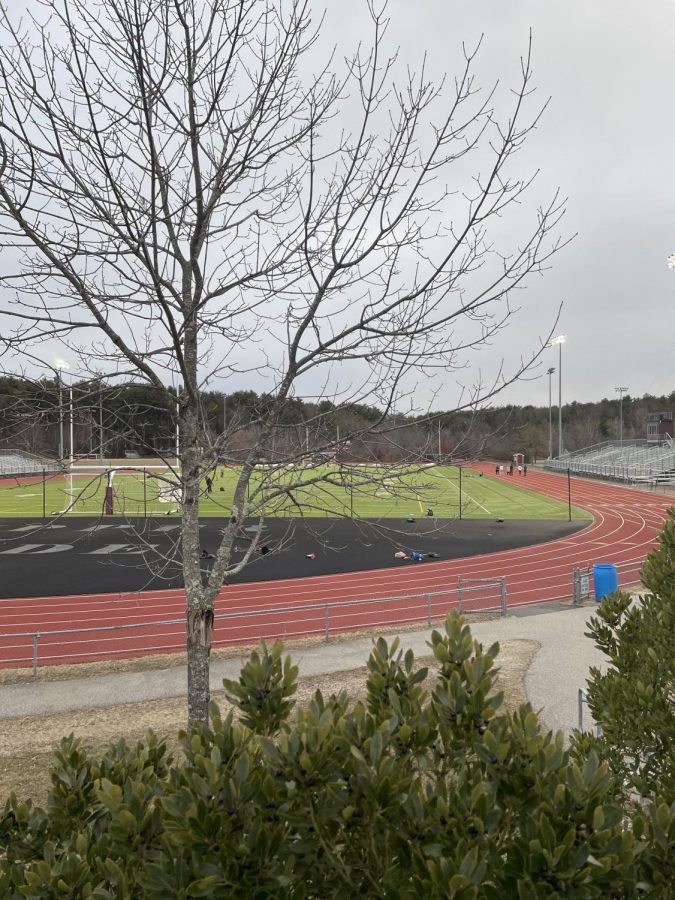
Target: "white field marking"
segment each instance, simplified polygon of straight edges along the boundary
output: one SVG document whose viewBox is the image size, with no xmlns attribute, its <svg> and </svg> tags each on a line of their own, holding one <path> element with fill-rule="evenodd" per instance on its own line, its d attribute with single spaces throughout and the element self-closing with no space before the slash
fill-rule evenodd
<svg viewBox="0 0 675 900">
<path fill-rule="evenodd" d="M 40 493 L 28 493 L 24 494 L 14 495 L 15 497 L 20 498 L 29 498 L 41 496 L 43 495 Z"/>
<path fill-rule="evenodd" d="M 492 516 L 492 512 L 476 500 L 467 492 L 463 489 L 462 494 L 467 496 L 470 500 L 472 502 L 479 507 Z M 439 477 L 440 477 L 450 482 L 451 486 L 454 487 L 459 495 L 459 488 L 449 476 L 442 475 L 441 473 L 437 473 Z"/>
</svg>

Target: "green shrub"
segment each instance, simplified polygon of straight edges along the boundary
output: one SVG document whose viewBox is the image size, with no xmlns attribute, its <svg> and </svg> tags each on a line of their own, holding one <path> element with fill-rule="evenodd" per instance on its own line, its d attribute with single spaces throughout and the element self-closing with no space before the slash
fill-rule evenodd
<svg viewBox="0 0 675 900">
<path fill-rule="evenodd" d="M 587 634 L 607 657 L 609 667 L 605 673 L 593 667 L 587 690 L 589 709 L 601 728 L 601 737 L 576 736 L 574 743 L 575 757 L 580 760 L 592 750 L 608 762 L 617 782 L 617 791 L 624 796 L 650 800 L 663 799 L 669 804 L 675 803 L 675 511 L 670 511 L 670 518 L 660 534 L 660 546 L 648 556 L 643 569 L 643 582 L 649 593 L 636 602 L 620 591 L 603 600 L 591 622 Z"/>
<path fill-rule="evenodd" d="M 485 652 L 462 619 L 452 615 L 430 641 L 436 663 L 429 686 L 410 652 L 403 656 L 397 642 L 376 641 L 370 658 L 366 702 L 351 702 L 344 692 L 325 698 L 318 691 L 307 707 L 290 708 L 297 673 L 276 646 L 253 655 L 238 681 L 225 684 L 237 710 L 223 718 L 214 705 L 209 725 L 183 737 L 184 760 L 173 762 L 153 735 L 133 749 L 120 742 L 95 762 L 72 736 L 63 740 L 56 761 L 49 803 L 44 811 L 10 797 L 0 821 L 0 897 L 143 898 L 438 898 L 667 897 L 668 852 L 675 826 L 675 809 L 663 806 L 628 822 L 607 766 L 592 751 L 581 766 L 570 759 L 561 737 L 544 731 L 529 705 L 509 714 L 494 691 L 496 644 Z"/>
</svg>

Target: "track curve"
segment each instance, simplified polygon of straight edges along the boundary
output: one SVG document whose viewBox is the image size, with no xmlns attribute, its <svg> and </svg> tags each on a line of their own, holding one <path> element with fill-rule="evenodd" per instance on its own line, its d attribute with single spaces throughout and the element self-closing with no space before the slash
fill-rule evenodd
<svg viewBox="0 0 675 900">
<path fill-rule="evenodd" d="M 344 632 L 440 617 L 457 605 L 457 578 L 506 578 L 509 607 L 570 598 L 572 570 L 601 562 L 617 564 L 621 587 L 638 582 L 641 563 L 652 548 L 674 499 L 624 487 L 572 478 L 573 502 L 591 512 L 594 520 L 587 528 L 566 538 L 509 551 L 389 569 L 224 586 L 219 596 L 213 646 L 254 643 L 264 637 L 292 637 L 324 634 L 329 613 L 332 632 Z M 26 666 L 31 662 L 39 633 L 39 665 L 110 659 L 183 650 L 185 642 L 184 616 L 185 598 L 182 590 L 160 590 L 127 595 L 99 594 L 0 601 L 0 667 Z M 526 488 L 567 502 L 567 477 L 529 470 Z M 329 605 L 347 601 L 363 601 L 338 608 Z M 465 599 L 464 608 L 470 610 L 473 604 Z"/>
</svg>

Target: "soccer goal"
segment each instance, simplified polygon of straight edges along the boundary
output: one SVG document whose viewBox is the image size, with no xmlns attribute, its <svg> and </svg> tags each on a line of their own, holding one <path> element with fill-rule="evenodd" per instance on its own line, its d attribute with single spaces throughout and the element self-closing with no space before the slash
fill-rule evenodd
<svg viewBox="0 0 675 900">
<path fill-rule="evenodd" d="M 175 467 L 157 465 L 141 466 L 121 466 L 109 467 L 98 465 L 77 465 L 70 467 L 64 475 L 63 508 L 56 511 L 61 513 L 134 516 L 165 515 L 178 512 L 182 502 L 182 486 L 179 472 Z"/>
</svg>

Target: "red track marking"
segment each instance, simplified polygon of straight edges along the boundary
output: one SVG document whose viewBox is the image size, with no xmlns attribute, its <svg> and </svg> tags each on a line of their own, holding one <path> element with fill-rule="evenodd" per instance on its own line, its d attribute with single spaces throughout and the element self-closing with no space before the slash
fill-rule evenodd
<svg viewBox="0 0 675 900">
<path fill-rule="evenodd" d="M 331 634 L 441 617 L 457 604 L 457 578 L 506 578 L 509 607 L 570 597 L 572 571 L 601 561 L 617 564 L 621 585 L 639 582 L 640 565 L 652 547 L 674 499 L 610 484 L 572 479 L 572 501 L 593 513 L 593 522 L 577 534 L 543 544 L 455 560 L 418 564 L 402 563 L 401 569 L 388 569 L 225 586 L 219 595 L 213 646 L 256 643 L 261 637 L 323 635 L 328 614 Z M 101 594 L 0 600 L 0 632 L 13 637 L 0 638 L 0 667 L 29 665 L 33 651 L 33 638 L 22 634 L 39 631 L 39 665 L 129 657 L 185 649 L 183 590 L 156 590 L 129 594 Z M 511 483 L 567 502 L 567 480 L 564 476 L 530 471 L 527 476 L 514 476 Z M 478 606 L 477 594 L 465 594 L 465 610 Z M 91 633 L 53 634 L 64 629 L 101 629 Z M 499 608 L 499 591 L 492 586 L 489 601 Z M 344 601 L 370 601 L 342 607 L 327 606 Z"/>
</svg>

